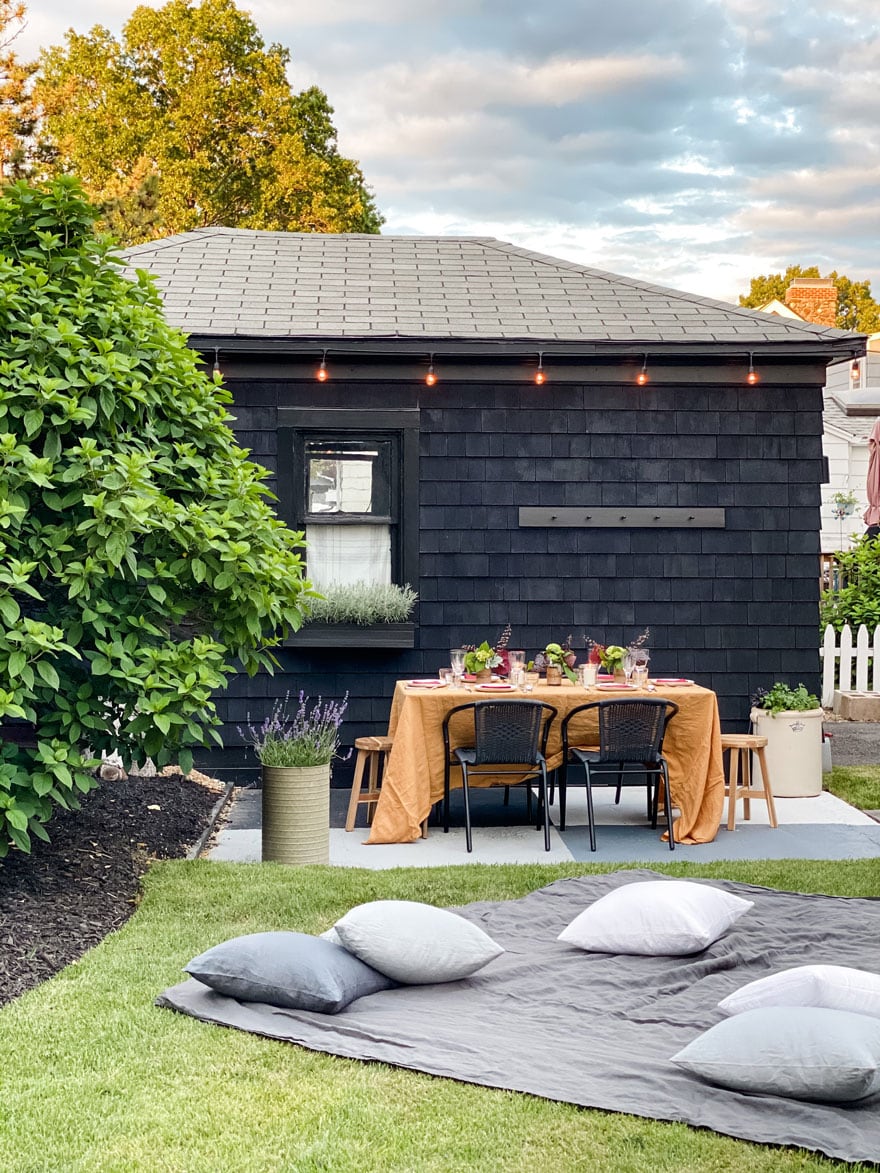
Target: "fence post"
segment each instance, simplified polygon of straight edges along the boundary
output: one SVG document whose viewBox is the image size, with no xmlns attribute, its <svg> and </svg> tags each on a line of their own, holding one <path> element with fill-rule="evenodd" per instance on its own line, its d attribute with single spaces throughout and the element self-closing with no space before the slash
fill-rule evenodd
<svg viewBox="0 0 880 1173">
<path fill-rule="evenodd" d="M 841 691 L 850 691 L 852 687 L 851 679 L 852 675 L 853 645 L 852 631 L 849 625 L 845 625 L 840 634 L 840 641 L 838 686 Z"/>
<path fill-rule="evenodd" d="M 861 691 L 868 691 L 868 671 L 869 637 L 867 628 L 865 624 L 861 624 L 858 629 L 857 638 L 856 677 L 856 690 Z"/>
<path fill-rule="evenodd" d="M 837 670 L 837 652 L 836 633 L 832 625 L 828 624 L 825 629 L 821 653 L 823 660 L 822 703 L 823 707 L 830 708 L 833 703 Z"/>
</svg>

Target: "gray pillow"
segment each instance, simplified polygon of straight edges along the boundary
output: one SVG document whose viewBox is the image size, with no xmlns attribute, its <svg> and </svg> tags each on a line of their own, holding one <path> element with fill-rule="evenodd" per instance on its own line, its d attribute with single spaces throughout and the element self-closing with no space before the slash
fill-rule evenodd
<svg viewBox="0 0 880 1173">
<path fill-rule="evenodd" d="M 358 905 L 340 919 L 334 927 L 343 946 L 367 964 L 403 984 L 428 984 L 449 982 L 470 976 L 505 951 L 481 929 L 457 914 L 431 905 L 411 901 L 385 900 Z"/>
<path fill-rule="evenodd" d="M 786 1096 L 798 1099 L 831 1102 L 847 1102 L 860 1099 L 880 1090 L 880 1020 L 847 1011 L 813 1007 L 774 1007 L 746 1011 L 718 1023 L 672 1057 L 672 1062 L 688 1071 L 718 1085 L 740 1091 Z"/>
<path fill-rule="evenodd" d="M 334 1014 L 356 999 L 392 987 L 394 983 L 334 943 L 302 933 L 280 931 L 244 935 L 217 945 L 194 958 L 184 968 L 190 975 L 217 992 L 239 1000 L 261 1002 L 280 1007 Z"/>
</svg>

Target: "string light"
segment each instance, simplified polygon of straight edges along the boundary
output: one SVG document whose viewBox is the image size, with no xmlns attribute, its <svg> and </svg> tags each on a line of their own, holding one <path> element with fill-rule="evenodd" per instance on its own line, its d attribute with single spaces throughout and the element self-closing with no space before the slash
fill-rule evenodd
<svg viewBox="0 0 880 1173">
<path fill-rule="evenodd" d="M 754 369 L 752 352 L 749 356 L 749 368 L 746 380 L 749 385 L 753 385 L 757 384 L 759 380 L 759 376 Z"/>
<path fill-rule="evenodd" d="M 647 373 L 647 353 L 644 357 L 642 368 L 638 373 L 636 377 L 636 383 L 640 386 L 646 385 L 649 381 L 649 377 Z"/>
<path fill-rule="evenodd" d="M 329 377 L 329 373 L 326 364 L 326 350 L 324 350 L 320 364 L 316 372 L 316 377 L 319 382 L 325 382 Z"/>
<path fill-rule="evenodd" d="M 212 370 L 212 374 L 216 376 L 222 374 L 219 362 L 219 348 L 215 347 L 215 353 L 213 366 Z"/>
<path fill-rule="evenodd" d="M 850 374 L 851 381 L 855 383 L 859 382 L 861 373 L 859 361 L 857 358 L 854 358 L 851 365 Z"/>
<path fill-rule="evenodd" d="M 534 379 L 536 385 L 541 386 L 546 382 L 546 376 L 543 367 L 543 359 L 542 352 L 538 352 L 538 364 Z"/>
<path fill-rule="evenodd" d="M 428 370 L 425 379 L 426 386 L 432 387 L 437 383 L 437 376 L 434 370 L 433 355 L 432 353 L 430 356 Z"/>
</svg>

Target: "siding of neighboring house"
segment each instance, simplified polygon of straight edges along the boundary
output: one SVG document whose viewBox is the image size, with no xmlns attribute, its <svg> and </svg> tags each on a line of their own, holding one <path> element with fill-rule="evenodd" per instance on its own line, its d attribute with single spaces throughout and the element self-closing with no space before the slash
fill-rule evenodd
<svg viewBox="0 0 880 1173">
<path fill-rule="evenodd" d="M 395 679 L 435 673 L 451 646 L 495 639 L 508 621 L 513 627 L 512 646 L 525 648 L 530 657 L 548 641 L 573 636 L 573 648 L 582 652 L 584 633 L 604 642 L 628 642 L 646 625 L 651 627 L 652 668 L 657 674 L 689 675 L 717 690 L 724 725 L 744 730 L 750 692 L 781 677 L 817 688 L 818 516 L 822 470 L 821 366 L 804 364 L 803 381 L 754 389 L 737 382 L 636 387 L 609 382 L 504 385 L 471 381 L 427 387 L 338 382 L 320 392 L 328 407 L 420 406 L 420 482 L 410 487 L 419 497 L 418 645 L 411 651 L 287 648 L 279 653 L 281 668 L 274 677 L 239 678 L 218 705 L 228 752 L 204 757 L 213 768 L 245 766 L 237 731 L 248 715 L 261 719 L 272 700 L 289 692 L 351 697 L 345 739 L 385 730 Z M 686 530 L 519 528 L 519 506 L 590 506 L 725 507 L 726 528 Z M 229 369 L 239 438 L 262 463 L 277 470 L 278 406 L 315 405 L 314 381 L 237 377 Z"/>
</svg>

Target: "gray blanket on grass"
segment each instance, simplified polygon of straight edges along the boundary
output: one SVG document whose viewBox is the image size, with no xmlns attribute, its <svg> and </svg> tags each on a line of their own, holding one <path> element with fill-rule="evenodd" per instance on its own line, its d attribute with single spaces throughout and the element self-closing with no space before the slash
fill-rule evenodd
<svg viewBox="0 0 880 1173">
<path fill-rule="evenodd" d="M 484 1086 L 521 1091 L 554 1100 L 657 1119 L 684 1122 L 754 1142 L 802 1146 L 845 1161 L 880 1161 L 880 1094 L 851 1105 L 831 1105 L 729 1091 L 709 1085 L 671 1065 L 668 1058 L 723 1017 L 716 1003 L 745 983 L 788 967 L 810 963 L 838 964 L 880 972 L 880 901 L 788 893 L 718 880 L 705 881 L 756 902 L 725 936 L 704 952 L 690 957 L 640 957 L 586 953 L 555 940 L 561 929 L 594 900 L 624 883 L 666 877 L 643 870 L 561 880 L 515 901 L 475 903 L 456 910 L 504 946 L 506 952 L 471 979 L 448 984 L 398 988 L 362 998 L 335 1016 L 236 1001 L 191 980 L 164 991 L 156 1003 L 204 1020 L 344 1057 L 377 1061 Z"/>
</svg>

